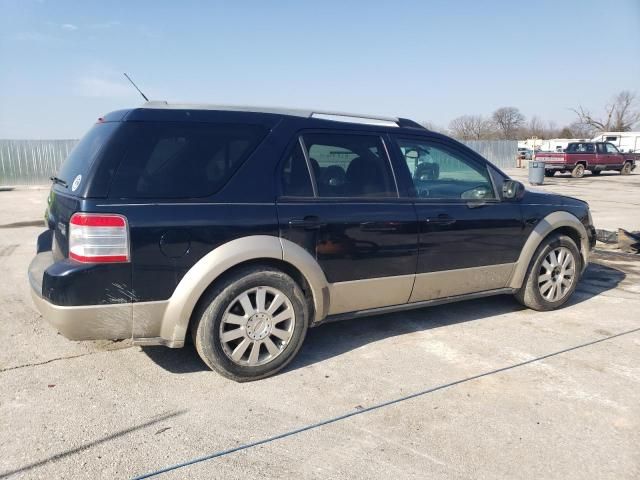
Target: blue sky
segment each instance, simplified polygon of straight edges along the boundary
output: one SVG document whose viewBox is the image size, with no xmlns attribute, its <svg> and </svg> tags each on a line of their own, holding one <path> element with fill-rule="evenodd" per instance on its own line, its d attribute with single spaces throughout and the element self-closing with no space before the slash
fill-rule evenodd
<svg viewBox="0 0 640 480">
<path fill-rule="evenodd" d="M 518 106 L 527 117 L 535 115 L 562 125 L 575 119 L 570 109 L 580 104 L 599 112 L 614 93 L 627 88 L 640 93 L 640 0 L 580 1 L 361 1 L 231 1 L 225 2 L 0 0 L 0 138 L 79 138 L 99 116 L 107 111 L 140 105 L 141 99 L 121 74 L 128 71 L 150 98 L 177 101 L 305 107 L 403 116 L 444 126 L 453 118 L 466 113 L 489 114 L 500 106 Z"/>
</svg>

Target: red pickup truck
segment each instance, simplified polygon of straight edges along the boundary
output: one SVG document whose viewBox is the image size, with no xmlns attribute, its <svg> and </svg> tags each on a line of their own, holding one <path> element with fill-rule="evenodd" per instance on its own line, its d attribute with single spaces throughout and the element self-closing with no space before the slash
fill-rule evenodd
<svg viewBox="0 0 640 480">
<path fill-rule="evenodd" d="M 574 142 L 569 144 L 564 152 L 540 152 L 535 154 L 535 159 L 545 163 L 545 175 L 551 178 L 557 171 L 564 172 L 571 172 L 572 177 L 579 178 L 584 175 L 585 170 L 590 170 L 593 175 L 598 175 L 605 170 L 615 170 L 624 175 L 630 174 L 635 167 L 638 154 L 624 154 L 619 151 L 616 146 L 608 142 Z"/>
</svg>

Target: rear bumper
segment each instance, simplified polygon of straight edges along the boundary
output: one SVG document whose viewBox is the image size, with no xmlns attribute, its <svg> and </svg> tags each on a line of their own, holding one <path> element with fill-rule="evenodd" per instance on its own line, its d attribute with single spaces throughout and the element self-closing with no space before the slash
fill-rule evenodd
<svg viewBox="0 0 640 480">
<path fill-rule="evenodd" d="M 56 305 L 42 296 L 42 282 L 46 269 L 55 264 L 51 250 L 36 254 L 28 269 L 28 275 L 31 288 L 31 294 L 36 307 L 46 321 L 67 338 L 71 340 L 108 340 L 131 339 L 136 343 L 147 345 L 166 345 L 172 347 L 182 347 L 184 342 L 174 342 L 166 341 L 159 336 L 163 317 L 168 301 L 151 302 L 66 306 Z"/>
<path fill-rule="evenodd" d="M 552 170 L 556 171 L 557 170 L 570 170 L 572 167 L 566 164 L 562 163 L 549 163 L 545 161 L 545 170 Z"/>
<path fill-rule="evenodd" d="M 29 267 L 28 274 L 32 297 L 36 307 L 43 317 L 63 335 L 71 340 L 124 339 L 132 337 L 132 303 L 100 305 L 65 306 L 55 305 L 42 296 L 42 282 L 45 270 L 55 263 L 51 251 L 46 251 L 36 254 Z"/>
</svg>

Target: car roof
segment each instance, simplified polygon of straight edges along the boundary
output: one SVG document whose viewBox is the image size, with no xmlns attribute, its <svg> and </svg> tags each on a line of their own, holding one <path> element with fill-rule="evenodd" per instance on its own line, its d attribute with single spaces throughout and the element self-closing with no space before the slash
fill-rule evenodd
<svg viewBox="0 0 640 480">
<path fill-rule="evenodd" d="M 139 109 L 150 110 L 194 110 L 220 112 L 234 112 L 268 114 L 301 118 L 325 120 L 385 127 L 400 127 L 425 128 L 413 120 L 397 117 L 353 113 L 315 109 L 307 109 L 238 105 L 228 105 L 196 103 L 171 103 L 164 101 L 151 101 L 143 104 Z"/>
<path fill-rule="evenodd" d="M 309 109 L 278 107 L 274 107 L 243 105 L 212 104 L 196 103 L 170 103 L 166 101 L 149 101 L 142 105 L 142 108 L 173 109 L 205 110 L 250 112 L 261 113 L 269 113 L 310 118 L 316 114 L 327 114 L 360 118 L 376 119 L 390 121 L 398 121 L 397 117 L 373 115 L 366 115 L 354 113 L 327 111 L 316 109 Z"/>
</svg>

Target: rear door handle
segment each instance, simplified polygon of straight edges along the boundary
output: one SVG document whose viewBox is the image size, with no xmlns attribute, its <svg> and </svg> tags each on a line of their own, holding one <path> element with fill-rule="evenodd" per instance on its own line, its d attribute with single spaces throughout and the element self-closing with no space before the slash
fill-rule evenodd
<svg viewBox="0 0 640 480">
<path fill-rule="evenodd" d="M 291 219 L 289 222 L 289 226 L 292 228 L 301 228 L 307 230 L 316 230 L 321 228 L 326 225 L 320 221 L 319 217 L 315 216 L 307 216 L 302 219 Z"/>
<path fill-rule="evenodd" d="M 426 223 L 433 225 L 439 225 L 446 226 L 454 224 L 456 221 L 454 218 L 446 214 L 441 214 L 436 217 L 430 217 L 425 219 Z"/>
</svg>

